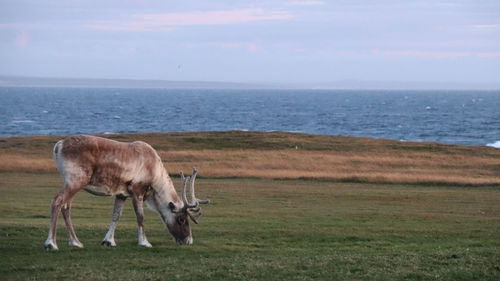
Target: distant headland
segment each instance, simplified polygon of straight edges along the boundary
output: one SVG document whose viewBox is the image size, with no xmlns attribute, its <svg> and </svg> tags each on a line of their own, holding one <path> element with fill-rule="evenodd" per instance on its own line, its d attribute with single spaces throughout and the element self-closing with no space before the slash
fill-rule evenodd
<svg viewBox="0 0 500 281">
<path fill-rule="evenodd" d="M 412 81 L 375 81 L 357 80 L 353 79 L 349 80 L 340 80 L 328 82 L 312 82 L 282 83 L 261 82 L 252 83 L 238 82 L 208 81 L 190 81 L 150 79 L 113 79 L 91 78 L 70 78 L 48 77 L 22 76 L 0 75 L 0 87 L 64 87 L 87 88 L 134 88 L 167 89 L 307 89 L 330 90 L 500 90 L 500 82 L 471 83 L 467 82 L 446 82 Z"/>
</svg>

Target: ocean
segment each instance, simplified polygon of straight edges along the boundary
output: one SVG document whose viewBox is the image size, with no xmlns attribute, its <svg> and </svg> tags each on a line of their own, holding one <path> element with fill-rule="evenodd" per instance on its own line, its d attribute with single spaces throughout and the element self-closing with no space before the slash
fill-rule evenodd
<svg viewBox="0 0 500 281">
<path fill-rule="evenodd" d="M 474 145 L 500 145 L 500 91 L 472 91 L 340 90 L 195 90 L 146 89 L 0 87 L 0 137 L 19 136 L 159 132 L 224 131 L 228 130 L 279 131 L 297 132 L 313 134 L 357 136 L 405 141 L 429 141 L 451 144 Z"/>
</svg>

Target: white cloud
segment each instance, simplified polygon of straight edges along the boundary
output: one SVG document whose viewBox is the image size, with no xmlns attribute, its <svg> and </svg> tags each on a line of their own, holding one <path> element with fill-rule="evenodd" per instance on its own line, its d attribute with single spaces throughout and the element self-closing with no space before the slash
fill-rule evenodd
<svg viewBox="0 0 500 281">
<path fill-rule="evenodd" d="M 253 42 L 239 42 L 237 43 L 226 43 L 220 44 L 221 49 L 222 48 L 229 49 L 244 49 L 250 52 L 256 52 L 260 50 L 261 48 L 257 43 Z"/>
<path fill-rule="evenodd" d="M 431 51 L 409 50 L 393 50 L 387 51 L 378 49 L 374 49 L 369 52 L 373 55 L 397 56 L 416 57 L 425 57 L 443 59 L 450 59 L 464 57 L 478 57 L 485 58 L 500 57 L 500 52 L 486 52 L 454 51 Z"/>
<path fill-rule="evenodd" d="M 480 24 L 476 25 L 471 26 L 478 29 L 484 29 L 482 30 L 489 29 L 498 29 L 500 28 L 500 24 Z"/>
</svg>

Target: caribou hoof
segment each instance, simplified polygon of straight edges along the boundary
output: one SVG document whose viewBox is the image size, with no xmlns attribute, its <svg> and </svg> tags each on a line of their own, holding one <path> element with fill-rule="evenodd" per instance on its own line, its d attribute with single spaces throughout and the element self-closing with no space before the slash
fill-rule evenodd
<svg viewBox="0 0 500 281">
<path fill-rule="evenodd" d="M 147 241 L 145 242 L 139 243 L 138 245 L 143 247 L 152 248 L 152 245 L 148 242 Z"/>
<path fill-rule="evenodd" d="M 116 245 L 114 242 L 105 240 L 101 242 L 101 245 L 107 247 L 115 247 Z"/>
<path fill-rule="evenodd" d="M 81 242 L 77 241 L 69 241 L 68 244 L 69 246 L 79 248 L 84 248 L 83 244 Z"/>
<path fill-rule="evenodd" d="M 59 250 L 58 249 L 58 248 L 56 244 L 51 242 L 48 242 L 47 244 L 46 242 L 44 246 L 47 251 Z"/>
</svg>

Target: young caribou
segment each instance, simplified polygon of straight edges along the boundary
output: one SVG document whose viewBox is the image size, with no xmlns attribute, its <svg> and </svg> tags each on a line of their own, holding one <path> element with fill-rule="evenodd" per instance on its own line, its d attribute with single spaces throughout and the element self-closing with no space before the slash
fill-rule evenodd
<svg viewBox="0 0 500 281">
<path fill-rule="evenodd" d="M 197 171 L 193 167 L 193 173 L 191 177 L 184 177 L 181 171 L 182 189 L 182 195 L 180 200 L 175 190 L 174 186 L 157 153 L 149 144 L 139 141 L 125 143 L 94 136 L 81 135 L 68 137 L 56 143 L 53 150 L 55 162 L 64 182 L 63 189 L 53 198 L 51 206 L 51 218 L 48 237 L 44 244 L 47 250 L 57 250 L 56 237 L 56 226 L 59 212 L 62 212 L 69 235 L 69 245 L 82 248 L 83 244 L 78 240 L 71 221 L 70 211 L 72 201 L 76 193 L 83 189 L 94 195 L 103 196 L 115 196 L 114 207 L 110 227 L 102 242 L 106 246 L 115 246 L 114 233 L 117 224 L 126 198 L 131 197 L 138 224 L 138 242 L 140 246 L 151 247 L 144 232 L 143 221 L 143 201 L 151 209 L 157 212 L 178 244 L 192 244 L 193 240 L 188 217 L 196 223 L 198 218 L 201 214 L 199 204 L 207 204 L 210 200 L 200 200 L 195 197 L 194 188 Z M 185 193 L 189 187 L 190 202 Z"/>
</svg>

